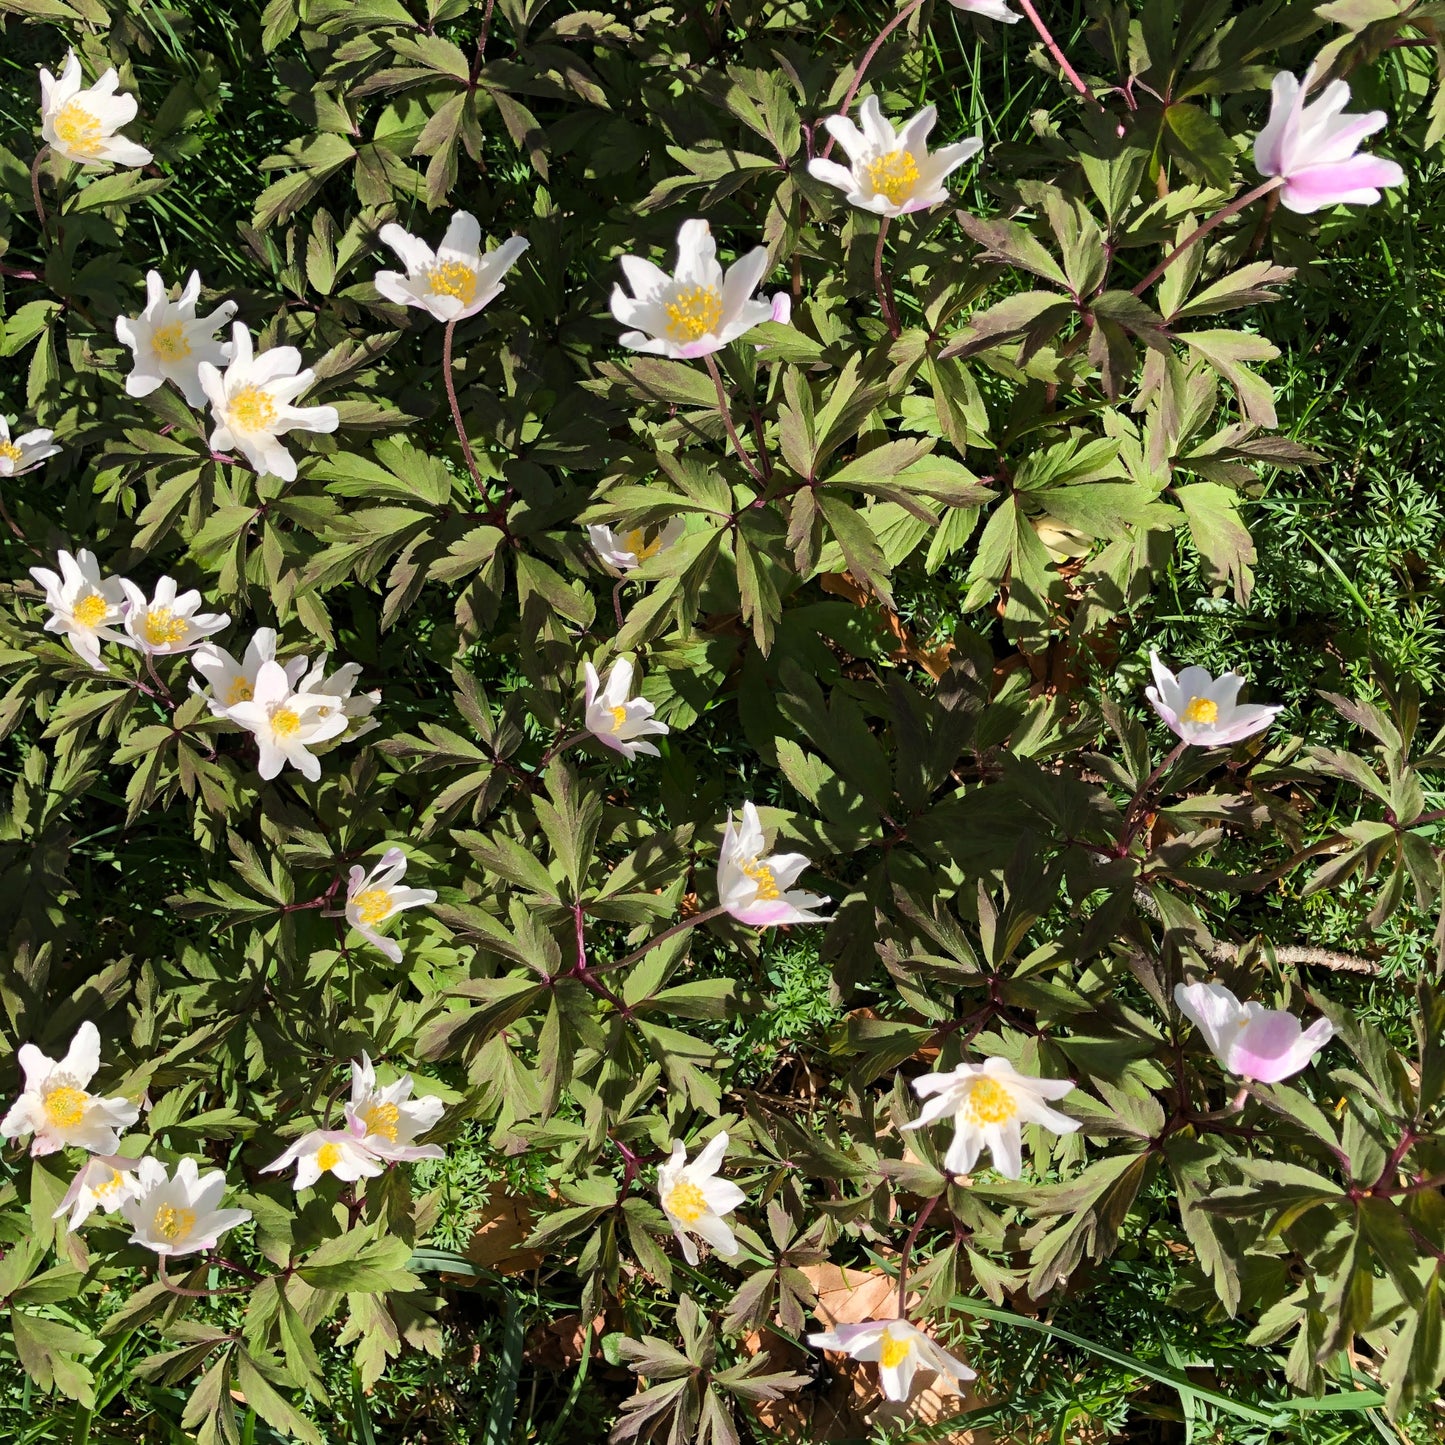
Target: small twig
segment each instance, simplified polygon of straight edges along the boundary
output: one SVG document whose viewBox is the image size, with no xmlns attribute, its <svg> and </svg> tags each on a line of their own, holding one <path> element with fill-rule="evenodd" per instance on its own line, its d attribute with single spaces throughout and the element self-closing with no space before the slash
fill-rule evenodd
<svg viewBox="0 0 1445 1445">
<path fill-rule="evenodd" d="M 50 149 L 49 144 L 40 147 L 33 160 L 30 172 L 32 193 L 38 224 L 43 241 L 48 241 L 48 221 L 41 194 L 40 181 L 40 168 Z"/>
<path fill-rule="evenodd" d="M 907 1319 L 906 1302 L 907 1276 L 911 1252 L 919 1234 L 935 1207 L 944 1196 L 940 1194 L 929 1198 L 921 1209 L 905 1240 L 900 1257 L 897 1298 L 898 1319 Z"/>
<path fill-rule="evenodd" d="M 921 6 L 923 0 L 911 0 L 881 31 L 862 56 L 853 78 L 837 112 L 838 116 L 845 116 L 875 55 L 891 33 L 908 20 Z M 822 159 L 828 158 L 835 143 L 831 134 L 822 152 Z"/>
<path fill-rule="evenodd" d="M 624 575 L 614 586 L 612 596 L 614 612 L 619 630 L 624 626 L 624 617 L 621 598 L 627 580 Z"/>
<path fill-rule="evenodd" d="M 1047 49 L 1065 76 L 1080 95 L 1096 108 L 1100 113 L 1104 113 L 1104 108 L 1072 66 L 1030 0 L 1019 0 L 1019 4 Z"/>
<path fill-rule="evenodd" d="M 703 358 L 715 385 L 718 409 L 729 437 L 737 454 L 752 477 L 761 485 L 765 485 L 765 478 L 744 448 L 731 416 L 728 399 L 721 374 L 714 355 L 710 353 Z"/>
<path fill-rule="evenodd" d="M 1131 290 L 1133 295 L 1140 296 L 1164 274 L 1177 258 L 1221 223 L 1241 211 L 1254 201 L 1283 185 L 1283 177 L 1271 177 L 1267 181 L 1233 201 L 1198 227 L 1177 246 Z"/>
</svg>

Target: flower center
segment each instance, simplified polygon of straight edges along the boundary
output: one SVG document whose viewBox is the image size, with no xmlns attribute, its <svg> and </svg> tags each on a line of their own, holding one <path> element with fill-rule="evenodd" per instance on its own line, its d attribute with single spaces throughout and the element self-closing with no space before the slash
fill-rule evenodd
<svg viewBox="0 0 1445 1445">
<path fill-rule="evenodd" d="M 645 529 L 638 528 L 628 532 L 623 540 L 623 548 L 634 555 L 640 564 L 657 553 L 661 545 L 661 532 L 649 542 L 645 540 Z"/>
<path fill-rule="evenodd" d="M 707 1204 L 704 1194 L 696 1184 L 683 1178 L 672 1188 L 663 1202 L 667 1211 L 682 1222 L 688 1224 L 693 1224 L 707 1212 Z"/>
<path fill-rule="evenodd" d="M 188 1237 L 195 1225 L 196 1217 L 194 1210 L 186 1208 L 177 1208 L 169 1204 L 162 1204 L 157 1209 L 153 1218 L 153 1231 L 159 1236 L 173 1243 Z"/>
<path fill-rule="evenodd" d="M 358 893 L 353 900 L 358 912 L 359 921 L 365 925 L 373 925 L 384 920 L 390 912 L 392 905 L 389 891 L 381 888 L 372 888 Z"/>
<path fill-rule="evenodd" d="M 318 1167 L 323 1173 L 332 1170 L 343 1159 L 343 1150 L 339 1144 L 332 1142 L 326 1142 L 317 1150 L 316 1161 Z"/>
<path fill-rule="evenodd" d="M 277 420 L 277 410 L 275 402 L 271 395 L 259 387 L 250 386 L 243 388 L 230 399 L 228 407 L 228 416 L 231 425 L 247 432 L 263 430 L 271 426 Z"/>
<path fill-rule="evenodd" d="M 392 1143 L 397 1142 L 398 1134 L 399 1108 L 394 1102 L 372 1103 L 360 1114 L 368 1135 L 374 1134 L 384 1137 Z"/>
<path fill-rule="evenodd" d="M 1007 1088 L 991 1078 L 976 1078 L 971 1085 L 965 1103 L 965 1111 L 976 1124 L 997 1124 L 1009 1121 L 1017 1115 L 1018 1109 L 1012 1094 Z"/>
<path fill-rule="evenodd" d="M 49 1122 L 54 1126 L 64 1129 L 74 1128 L 82 1122 L 90 1097 L 84 1090 L 62 1084 L 47 1091 L 44 1098 L 44 1111 Z"/>
<path fill-rule="evenodd" d="M 77 100 L 70 100 L 55 117 L 53 124 L 56 136 L 70 150 L 80 155 L 89 157 L 97 155 L 105 137 L 100 121 Z"/>
<path fill-rule="evenodd" d="M 865 171 L 873 190 L 885 196 L 891 204 L 898 205 L 911 197 L 919 179 L 919 169 L 913 156 L 908 150 L 898 150 L 878 158 L 867 164 Z"/>
<path fill-rule="evenodd" d="M 189 622 L 185 617 L 177 616 L 168 606 L 148 610 L 142 628 L 146 640 L 154 647 L 173 646 L 185 641 L 189 631 Z"/>
<path fill-rule="evenodd" d="M 109 1178 L 91 1186 L 91 1192 L 98 1198 L 106 1198 L 115 1193 L 122 1185 L 123 1177 L 120 1171 L 113 1168 L 109 1169 Z"/>
<path fill-rule="evenodd" d="M 678 290 L 663 309 L 668 319 L 667 331 L 670 337 L 679 341 L 695 341 L 715 331 L 722 318 L 722 301 L 719 292 L 711 286 L 697 286 Z"/>
<path fill-rule="evenodd" d="M 0 440 L 0 459 L 8 461 L 14 465 L 18 465 L 23 459 L 23 453 L 20 447 L 8 440 Z"/>
<path fill-rule="evenodd" d="M 612 724 L 612 730 L 614 734 L 620 733 L 627 721 L 627 713 L 625 705 L 611 708 Z"/>
<path fill-rule="evenodd" d="M 781 895 L 772 869 L 757 859 L 741 864 L 741 872 L 756 883 L 756 898 L 760 901 L 771 901 L 779 899 Z"/>
<path fill-rule="evenodd" d="M 898 1338 L 885 1330 L 881 1341 L 880 1366 L 885 1369 L 895 1368 L 912 1352 L 913 1342 L 910 1338 Z"/>
<path fill-rule="evenodd" d="M 475 300 L 477 292 L 477 275 L 475 270 L 464 262 L 452 260 L 437 263 L 427 270 L 427 283 L 432 294 L 455 297 L 464 305 L 469 305 Z"/>
<path fill-rule="evenodd" d="M 93 592 L 75 603 L 71 610 L 74 621 L 87 628 L 98 627 L 106 618 L 111 609 L 111 605 L 99 592 Z"/>
<path fill-rule="evenodd" d="M 1219 711 L 1218 704 L 1211 699 L 1193 696 L 1181 715 L 1181 721 L 1194 724 L 1212 725 L 1217 721 Z"/>
<path fill-rule="evenodd" d="M 238 676 L 232 683 L 226 695 L 226 706 L 234 706 L 239 703 L 252 700 L 254 695 L 252 682 L 244 676 Z"/>
<path fill-rule="evenodd" d="M 184 334 L 184 327 L 182 322 L 178 320 L 157 328 L 152 334 L 152 348 L 159 357 L 167 361 L 179 361 L 192 355 L 192 349 Z"/>
<path fill-rule="evenodd" d="M 272 730 L 274 735 L 281 738 L 291 738 L 297 734 L 301 726 L 301 719 L 295 711 L 287 707 L 281 707 L 272 713 L 270 720 Z"/>
</svg>

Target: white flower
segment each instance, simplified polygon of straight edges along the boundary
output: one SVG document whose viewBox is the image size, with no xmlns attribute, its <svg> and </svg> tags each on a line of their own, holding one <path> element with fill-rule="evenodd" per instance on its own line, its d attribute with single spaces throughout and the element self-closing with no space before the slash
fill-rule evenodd
<svg viewBox="0 0 1445 1445">
<path fill-rule="evenodd" d="M 658 1168 L 658 1188 L 660 1204 L 689 1264 L 698 1264 L 698 1251 L 690 1236 L 694 1234 L 708 1242 L 722 1258 L 732 1258 L 739 1252 L 739 1244 L 724 1217 L 745 1201 L 745 1192 L 730 1182 L 717 1176 L 729 1142 L 727 1132 L 718 1133 L 689 1164 L 683 1142 L 673 1139 L 671 1157 Z"/>
<path fill-rule="evenodd" d="M 121 1130 L 137 1121 L 138 1107 L 124 1097 L 100 1098 L 86 1090 L 100 1063 L 100 1034 L 92 1021 L 81 1023 L 64 1058 L 56 1062 L 29 1043 L 20 1047 L 17 1057 L 25 1076 L 24 1091 L 0 1123 L 0 1136 L 11 1139 L 33 1134 L 31 1156 L 38 1157 L 72 1146 L 98 1154 L 114 1154 Z"/>
<path fill-rule="evenodd" d="M 191 407 L 200 408 L 206 404 L 206 394 L 201 385 L 198 368 L 202 361 L 218 367 L 231 361 L 234 345 L 214 339 L 214 330 L 230 321 L 237 304 L 229 299 L 204 317 L 195 316 L 201 285 L 199 273 L 193 269 L 177 301 L 169 301 L 162 277 L 155 271 L 147 272 L 147 305 L 137 317 L 118 317 L 115 326 L 117 338 L 134 353 L 134 362 L 125 384 L 129 396 L 145 397 L 170 379 Z"/>
<path fill-rule="evenodd" d="M 585 684 L 585 727 L 600 742 L 631 760 L 640 752 L 653 756 L 661 755 L 655 746 L 640 739 L 650 735 L 666 735 L 669 731 L 668 726 L 653 719 L 654 706 L 643 698 L 630 698 L 634 672 L 632 661 L 621 659 L 614 663 L 604 684 L 590 661 L 584 664 Z"/>
<path fill-rule="evenodd" d="M 964 12 L 977 14 L 993 20 L 1005 23 L 1018 23 L 1023 17 L 1009 9 L 1006 0 L 949 0 L 954 7 Z"/>
<path fill-rule="evenodd" d="M 633 570 L 652 557 L 672 546 L 685 531 L 684 519 L 677 518 L 667 522 L 648 541 L 646 529 L 638 527 L 620 535 L 604 524 L 590 524 L 587 529 L 592 546 L 604 562 L 622 572 Z"/>
<path fill-rule="evenodd" d="M 307 1133 L 298 1139 L 277 1159 L 262 1168 L 262 1172 L 280 1171 L 296 1164 L 296 1172 L 293 1187 L 298 1191 L 315 1185 L 323 1173 L 329 1172 L 347 1183 L 379 1175 L 384 1171 L 385 1164 L 361 1144 L 349 1130 L 315 1130 Z"/>
<path fill-rule="evenodd" d="M 178 595 L 175 580 L 167 575 L 157 581 L 154 598 L 148 602 L 143 591 L 128 579 L 120 579 L 120 585 L 129 603 L 124 618 L 125 629 L 137 648 L 145 654 L 169 655 L 188 651 L 198 646 L 206 636 L 227 626 L 230 620 L 229 613 L 207 614 L 196 611 L 202 604 L 201 594 L 194 589 Z"/>
<path fill-rule="evenodd" d="M 263 780 L 275 777 L 288 762 L 312 782 L 320 778 L 320 762 L 307 748 L 337 736 L 347 729 L 347 719 L 328 695 L 306 694 L 294 690 L 286 669 L 274 660 L 262 662 L 257 669 L 252 699 L 233 704 L 227 712 L 230 720 L 254 734 L 259 748 L 258 770 Z"/>
<path fill-rule="evenodd" d="M 152 152 L 115 132 L 135 118 L 139 106 L 133 96 L 116 94 L 119 83 L 118 73 L 112 66 L 89 88 L 83 87 L 80 60 L 70 51 L 58 80 L 45 68 L 40 69 L 42 136 L 54 151 L 66 159 L 89 167 L 112 166 L 139 167 L 151 162 Z"/>
<path fill-rule="evenodd" d="M 1283 708 L 1277 705 L 1239 705 L 1236 700 L 1245 679 L 1232 671 L 1213 679 L 1206 669 L 1189 665 L 1176 676 L 1163 665 L 1154 650 L 1150 655 L 1156 686 L 1146 688 L 1146 695 L 1160 717 L 1182 741 L 1200 747 L 1229 746 L 1268 727 Z"/>
<path fill-rule="evenodd" d="M 1283 179 L 1279 200 L 1288 210 L 1307 214 L 1335 204 L 1369 204 L 1381 199 L 1380 187 L 1402 185 L 1405 173 L 1395 161 L 1356 153 L 1359 143 L 1388 123 L 1384 110 L 1350 115 L 1342 113 L 1350 98 L 1350 88 L 1343 80 L 1332 81 L 1309 106 L 1303 102 L 1314 72 L 1310 70 L 1301 84 L 1290 72 L 1280 72 L 1273 80 L 1270 118 L 1256 139 L 1253 156 L 1260 174 Z"/>
<path fill-rule="evenodd" d="M 397 887 L 406 872 L 407 860 L 399 848 L 391 847 L 368 874 L 360 865 L 350 869 L 345 908 L 346 919 L 353 928 L 394 963 L 402 961 L 402 950 L 395 941 L 379 936 L 376 927 L 403 910 L 434 903 L 438 897 L 435 890 Z"/>
<path fill-rule="evenodd" d="M 98 1207 L 107 1213 L 115 1212 L 136 1192 L 138 1161 L 118 1155 L 98 1154 L 89 1158 L 76 1175 L 61 1203 L 53 1212 L 52 1217 L 57 1219 L 68 1213 L 67 1230 L 77 1229 Z"/>
<path fill-rule="evenodd" d="M 739 259 L 725 273 L 716 260 L 716 247 L 706 220 L 684 221 L 678 234 L 678 264 L 675 276 L 669 276 L 655 264 L 640 257 L 624 256 L 619 260 L 633 295 L 629 297 L 620 284 L 614 287 L 611 299 L 611 313 L 621 325 L 638 328 L 622 334 L 620 343 L 631 350 L 690 360 L 712 354 L 757 325 L 775 318 L 771 301 L 752 298 L 768 269 L 767 250 L 761 246 Z"/>
<path fill-rule="evenodd" d="M 353 689 L 361 671 L 360 664 L 346 663 L 328 678 L 324 675 L 328 655 L 323 654 L 304 674 L 296 688 L 297 693 L 320 701 L 316 717 L 327 718 L 338 710 L 348 724 L 347 736 L 354 739 L 375 728 L 378 723 L 370 722 L 357 727 L 350 727 L 350 722 L 368 717 L 379 704 L 381 697 L 380 689 L 353 696 Z M 288 675 L 292 665 L 288 663 Z M 305 659 L 301 659 L 304 668 Z"/>
<path fill-rule="evenodd" d="M 976 1378 L 976 1372 L 944 1350 L 929 1336 L 905 1319 L 891 1319 L 839 1325 L 829 1331 L 808 1334 L 808 1343 L 820 1349 L 842 1351 L 855 1360 L 878 1363 L 880 1381 L 886 1399 L 897 1402 L 906 1401 L 912 1390 L 914 1375 L 920 1369 L 946 1375 L 961 1383 Z"/>
<path fill-rule="evenodd" d="M 1333 1024 L 1323 1017 L 1306 1029 L 1287 1011 L 1268 1009 L 1258 1002 L 1241 1003 L 1225 985 L 1216 982 L 1177 985 L 1173 993 L 1178 1008 L 1200 1029 L 1210 1049 L 1225 1070 L 1246 1079 L 1267 1083 L 1275 1083 L 1301 1072 L 1334 1034 Z"/>
<path fill-rule="evenodd" d="M 211 683 L 207 704 L 213 716 L 227 719 L 233 706 L 253 699 L 258 672 L 262 663 L 275 660 L 277 634 L 274 629 L 260 628 L 253 634 L 242 660 L 238 662 L 226 649 L 213 642 L 202 643 L 192 655 L 192 665 Z M 283 664 L 288 681 L 294 686 L 307 664 L 307 659 L 302 655 Z M 192 679 L 191 688 L 199 692 L 199 685 Z"/>
<path fill-rule="evenodd" d="M 96 671 L 109 671 L 100 657 L 100 641 L 105 640 L 132 647 L 132 641 L 115 626 L 122 621 L 125 597 L 121 578 L 101 578 L 95 554 L 82 548 L 73 558 L 66 550 L 58 553 L 59 575 L 47 568 L 31 567 L 30 574 L 45 590 L 45 600 L 52 613 L 45 623 L 45 631 L 63 632 L 72 649 Z"/>
<path fill-rule="evenodd" d="M 339 413 L 331 406 L 297 407 L 290 404 L 315 380 L 311 369 L 300 370 L 300 351 L 288 346 L 274 347 L 256 358 L 247 326 L 237 321 L 232 328 L 233 355 L 224 373 L 205 360 L 198 365 L 199 382 L 209 400 L 216 425 L 209 440 L 213 450 L 226 452 L 237 448 L 260 475 L 275 475 L 289 482 L 297 476 L 296 462 L 278 438 L 294 429 L 329 434 L 339 426 Z"/>
<path fill-rule="evenodd" d="M 844 192 L 848 201 L 856 207 L 887 217 L 896 217 L 947 201 L 946 177 L 982 149 L 982 140 L 973 137 L 930 153 L 925 141 L 936 120 L 936 107 L 928 106 L 897 131 L 882 115 L 877 97 L 869 95 L 860 106 L 861 129 L 845 115 L 827 117 L 825 126 L 850 159 L 849 167 L 819 157 L 809 162 L 809 175 Z"/>
<path fill-rule="evenodd" d="M 444 1150 L 438 1145 L 415 1145 L 414 1138 L 434 1127 L 446 1109 L 443 1100 L 434 1096 L 411 1099 L 414 1084 L 410 1075 L 402 1074 L 390 1084 L 379 1087 L 369 1056 L 364 1052 L 359 1063 L 353 1060 L 351 1098 L 345 1109 L 347 1126 L 353 1138 L 376 1157 L 389 1161 L 403 1162 L 444 1157 Z"/>
<path fill-rule="evenodd" d="M 214 1248 L 221 1234 L 253 1217 L 248 1209 L 217 1209 L 227 1187 L 225 1175 L 219 1169 L 200 1177 L 194 1159 L 181 1159 L 172 1178 L 162 1163 L 151 1157 L 141 1159 L 133 1195 L 123 1203 L 122 1210 L 133 1231 L 129 1242 L 144 1246 L 163 1256 L 178 1256 Z"/>
<path fill-rule="evenodd" d="M 994 1167 L 1007 1178 L 1018 1179 L 1022 1172 L 1021 1126 L 1026 1123 L 1038 1124 L 1061 1134 L 1078 1130 L 1080 1123 L 1048 1107 L 1047 1101 L 1061 1099 L 1074 1088 L 1073 1081 L 1031 1077 L 1020 1074 L 1002 1057 L 989 1057 L 980 1065 L 962 1063 L 951 1071 L 934 1073 L 913 1079 L 913 1091 L 921 1097 L 934 1096 L 916 1119 L 902 1127 L 916 1130 L 952 1114 L 956 1129 L 945 1158 L 945 1168 L 954 1175 L 970 1174 L 984 1146 L 990 1150 Z"/>
<path fill-rule="evenodd" d="M 812 910 L 829 902 L 827 898 L 801 890 L 788 891 L 792 882 L 809 866 L 810 860 L 799 854 L 764 855 L 765 840 L 756 807 L 749 801 L 743 804 L 741 822 L 736 826 L 730 809 L 720 850 L 717 874 L 717 887 L 721 905 L 732 917 L 746 924 L 761 927 L 783 924 L 823 922 L 825 918 Z"/>
<path fill-rule="evenodd" d="M 61 448 L 53 443 L 53 430 L 44 428 L 37 428 L 23 434 L 12 441 L 9 423 L 0 415 L 0 479 L 17 476 L 34 468 L 51 456 L 58 454 Z"/>
<path fill-rule="evenodd" d="M 379 294 L 394 303 L 423 308 L 439 321 L 450 322 L 471 316 L 489 304 L 503 290 L 503 278 L 529 246 L 527 238 L 513 236 L 489 253 L 482 253 L 479 223 L 472 214 L 461 210 L 454 214 L 437 252 L 393 222 L 381 228 L 380 239 L 396 253 L 406 267 L 406 274 L 386 270 L 376 273 L 373 281 Z"/>
</svg>

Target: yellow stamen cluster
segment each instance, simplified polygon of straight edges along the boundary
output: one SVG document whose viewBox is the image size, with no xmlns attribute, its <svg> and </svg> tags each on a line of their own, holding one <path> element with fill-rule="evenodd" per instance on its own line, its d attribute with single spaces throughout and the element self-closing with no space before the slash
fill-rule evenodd
<svg viewBox="0 0 1445 1445">
<path fill-rule="evenodd" d="M 625 706 L 618 706 L 610 709 L 613 722 L 612 729 L 613 733 L 620 733 L 627 720 L 627 711 Z"/>
<path fill-rule="evenodd" d="M 623 549 L 636 557 L 639 563 L 644 562 L 658 551 L 661 545 L 661 537 L 660 533 L 650 541 L 645 541 L 645 529 L 638 528 L 627 533 L 623 539 Z"/>
<path fill-rule="evenodd" d="M 185 1208 L 177 1208 L 169 1204 L 162 1204 L 157 1209 L 153 1218 L 153 1230 L 155 1234 L 167 1240 L 174 1242 L 187 1238 L 195 1226 L 196 1216 L 193 1210 Z"/>
<path fill-rule="evenodd" d="M 110 603 L 99 593 L 93 592 L 75 603 L 71 610 L 72 617 L 80 625 L 91 628 L 97 627 L 104 621 L 111 609 Z"/>
<path fill-rule="evenodd" d="M 141 628 L 146 640 L 153 647 L 173 646 L 185 642 L 189 632 L 188 619 L 177 615 L 168 607 L 149 609 Z"/>
<path fill-rule="evenodd" d="M 232 683 L 226 695 L 226 706 L 234 706 L 239 703 L 252 700 L 254 696 L 254 691 L 251 683 L 245 676 L 238 676 Z"/>
<path fill-rule="evenodd" d="M 292 709 L 283 707 L 273 712 L 270 719 L 272 731 L 275 736 L 282 738 L 290 738 L 297 734 L 301 726 L 301 720 L 298 714 Z"/>
<path fill-rule="evenodd" d="M 677 290 L 671 301 L 664 304 L 663 309 L 668 319 L 667 330 L 671 339 L 682 342 L 696 341 L 717 330 L 723 315 L 722 299 L 717 289 L 709 286 L 696 286 Z"/>
<path fill-rule="evenodd" d="M 389 891 L 381 888 L 371 888 L 358 893 L 352 900 L 358 911 L 359 921 L 366 926 L 374 925 L 384 920 L 390 912 L 392 905 Z"/>
<path fill-rule="evenodd" d="M 326 1142 L 317 1150 L 316 1161 L 318 1168 L 323 1172 L 327 1172 L 333 1169 L 343 1159 L 343 1148 L 335 1142 Z"/>
<path fill-rule="evenodd" d="M 167 361 L 178 361 L 189 357 L 193 351 L 185 336 L 183 323 L 178 320 L 157 328 L 152 332 L 152 346 L 157 355 Z"/>
<path fill-rule="evenodd" d="M 885 196 L 892 205 L 899 205 L 911 198 L 920 178 L 920 172 L 913 156 L 908 150 L 899 150 L 877 158 L 866 165 L 865 172 L 874 191 Z"/>
<path fill-rule="evenodd" d="M 913 1350 L 913 1340 L 907 1337 L 898 1338 L 885 1330 L 881 1340 L 880 1366 L 885 1369 L 896 1368 Z"/>
<path fill-rule="evenodd" d="M 23 459 L 23 453 L 21 448 L 13 442 L 6 440 L 0 440 L 0 459 L 7 460 L 13 465 L 19 465 Z"/>
<path fill-rule="evenodd" d="M 1211 725 L 1217 721 L 1219 711 L 1217 703 L 1207 698 L 1193 697 L 1180 715 L 1182 721 L 1193 724 Z"/>
<path fill-rule="evenodd" d="M 666 1211 L 685 1224 L 693 1224 L 707 1212 L 707 1203 L 702 1190 L 690 1180 L 681 1179 L 669 1192 L 663 1202 Z"/>
<path fill-rule="evenodd" d="M 90 1097 L 85 1091 L 71 1086 L 61 1085 L 48 1090 L 44 1097 L 44 1110 L 49 1123 L 60 1128 L 74 1128 L 82 1122 Z"/>
<path fill-rule="evenodd" d="M 429 268 L 426 274 L 427 283 L 432 294 L 455 297 L 465 306 L 471 305 L 477 296 L 477 274 L 474 268 L 461 261 L 452 260 L 438 263 Z"/>
<path fill-rule="evenodd" d="M 274 399 L 266 390 L 252 386 L 243 388 L 230 398 L 227 410 L 229 424 L 233 427 L 248 432 L 263 430 L 273 425 L 277 419 L 277 407 Z"/>
<path fill-rule="evenodd" d="M 374 1134 L 385 1138 L 392 1143 L 397 1143 L 400 1113 L 397 1104 L 389 1102 L 378 1102 L 370 1105 L 362 1111 L 360 1116 L 365 1126 L 368 1135 Z"/>
<path fill-rule="evenodd" d="M 108 1179 L 91 1186 L 91 1192 L 98 1197 L 108 1197 L 121 1187 L 123 1180 L 123 1176 L 120 1171 L 111 1167 Z"/>
<path fill-rule="evenodd" d="M 1018 1112 L 1017 1102 L 1011 1092 L 1005 1087 L 991 1078 L 984 1077 L 973 1080 L 964 1104 L 964 1112 L 971 1121 L 979 1125 L 1004 1123 L 1014 1118 Z"/>
<path fill-rule="evenodd" d="M 60 141 L 71 151 L 82 156 L 92 157 L 98 155 L 105 137 L 100 121 L 77 100 L 72 100 L 66 104 L 55 118 L 53 123 L 55 132 Z"/>
<path fill-rule="evenodd" d="M 754 859 L 741 865 L 741 872 L 756 883 L 756 897 L 758 901 L 773 901 L 781 898 L 781 893 L 777 885 L 776 878 L 771 868 Z"/>
</svg>

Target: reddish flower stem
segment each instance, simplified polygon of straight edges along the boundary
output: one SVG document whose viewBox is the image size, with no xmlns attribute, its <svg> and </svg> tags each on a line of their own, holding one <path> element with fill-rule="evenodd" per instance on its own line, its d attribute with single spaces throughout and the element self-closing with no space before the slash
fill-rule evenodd
<svg viewBox="0 0 1445 1445">
<path fill-rule="evenodd" d="M 921 1209 L 905 1240 L 900 1258 L 897 1299 L 898 1317 L 903 1320 L 907 1318 L 906 1305 L 907 1279 L 911 1252 L 920 1232 L 943 1195 L 939 1194 L 928 1199 Z"/>
<path fill-rule="evenodd" d="M 731 416 L 728 399 L 721 374 L 714 355 L 710 353 L 703 358 L 716 388 L 718 410 L 735 451 L 754 480 L 763 486 L 765 479 L 744 448 Z"/>
<path fill-rule="evenodd" d="M 485 499 L 485 491 L 465 427 L 452 371 L 453 342 L 457 319 L 453 318 L 445 325 L 442 362 L 444 383 L 454 423 L 465 461 L 479 496 Z"/>
<path fill-rule="evenodd" d="M 900 335 L 901 327 L 891 287 L 884 274 L 884 253 L 890 218 L 884 215 L 880 220 L 877 243 L 874 256 L 873 269 L 875 285 L 883 315 L 891 335 L 895 340 Z"/>
<path fill-rule="evenodd" d="M 655 936 L 639 948 L 619 959 L 592 966 L 591 972 L 597 973 L 622 967 L 635 962 L 653 949 L 673 936 L 723 915 L 727 911 L 721 905 L 682 920 Z"/>
<path fill-rule="evenodd" d="M 837 112 L 838 116 L 845 116 L 874 57 L 890 34 L 909 19 L 920 7 L 924 0 L 913 0 L 887 23 L 862 56 L 853 78 Z M 827 160 L 835 143 L 831 134 L 820 156 Z"/>
<path fill-rule="evenodd" d="M 1177 258 L 1220 224 L 1241 211 L 1254 201 L 1281 186 L 1285 182 L 1283 177 L 1271 177 L 1261 185 L 1239 197 L 1202 224 L 1176 247 L 1132 289 L 1132 294 L 1139 296 L 1164 275 Z"/>
<path fill-rule="evenodd" d="M 1023 11 L 1034 27 L 1044 45 L 1070 83 L 1080 95 L 1102 113 L 1104 108 L 1072 66 L 1030 0 L 1017 0 Z"/>
</svg>

